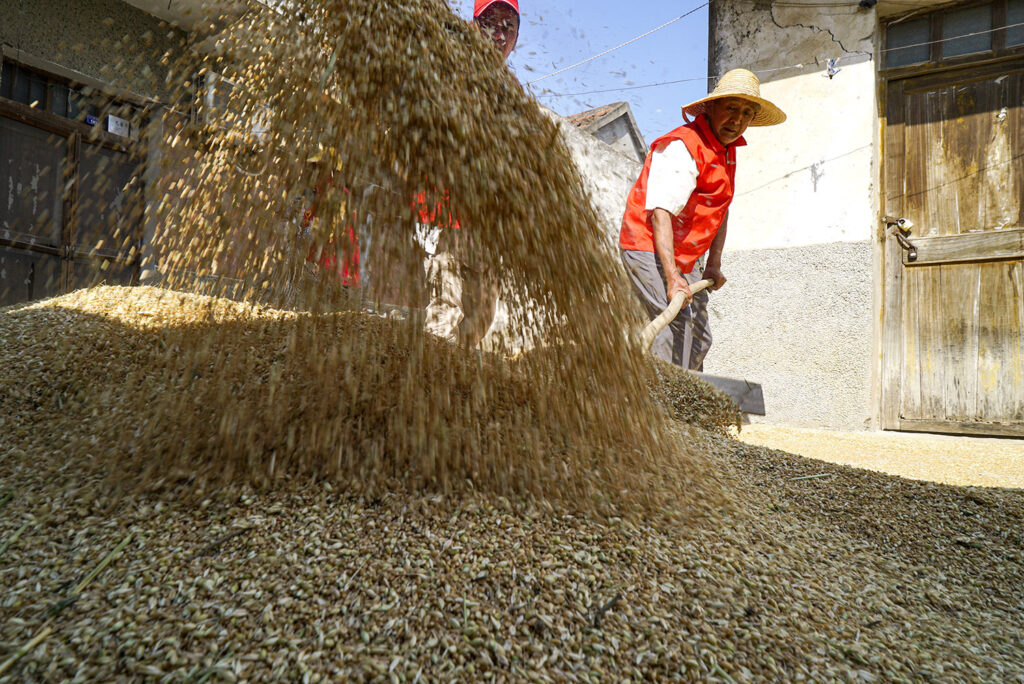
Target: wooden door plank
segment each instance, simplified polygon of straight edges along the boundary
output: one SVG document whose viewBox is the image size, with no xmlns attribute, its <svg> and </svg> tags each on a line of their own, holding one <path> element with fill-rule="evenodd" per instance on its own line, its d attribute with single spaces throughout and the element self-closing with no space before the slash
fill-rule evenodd
<svg viewBox="0 0 1024 684">
<path fill-rule="evenodd" d="M 1024 260 L 1008 263 L 988 263 L 980 265 L 981 305 L 979 309 L 978 390 L 978 421 L 993 422 L 1024 421 L 1024 394 L 1018 390 L 1024 386 L 1024 285 Z"/>
<path fill-rule="evenodd" d="M 1021 84 L 1024 80 L 1024 73 L 995 78 L 985 90 L 987 107 L 976 115 L 980 128 L 978 153 L 982 156 L 979 165 L 979 219 L 977 227 L 986 230 L 1002 229 L 1007 227 L 1020 226 L 1021 193 L 1024 188 L 1024 157 L 1020 157 L 1023 150 L 1012 146 L 1015 128 L 1021 126 Z"/>
<path fill-rule="evenodd" d="M 958 231 L 949 225 L 947 218 L 958 211 L 959 197 L 956 181 L 956 161 L 947 159 L 946 127 L 944 123 L 952 107 L 952 90 L 947 89 L 912 93 L 907 95 L 907 122 L 905 128 L 906 143 L 905 178 L 905 206 L 901 215 L 915 222 L 915 233 L 922 236 L 940 235 Z"/>
<path fill-rule="evenodd" d="M 967 262 L 971 261 L 1016 259 L 1024 257 L 1024 228 L 982 232 L 956 236 L 910 237 L 919 254 L 915 262 L 908 262 L 904 254 L 904 264 L 915 265 Z"/>
<path fill-rule="evenodd" d="M 1018 347 L 1015 358 L 1018 363 L 1018 368 L 1024 367 L 1024 259 L 1012 269 L 1010 277 L 1013 299 L 1016 303 L 1016 319 L 1019 325 L 1017 339 Z M 1011 387 L 1010 391 L 1015 393 L 1017 400 L 1016 410 L 1013 415 L 1014 420 L 1019 420 L 1024 425 L 1024 393 L 1018 390 L 1024 386 L 1024 380 L 1018 377 L 1013 377 L 1013 381 L 1017 381 L 1017 389 Z"/>
<path fill-rule="evenodd" d="M 905 328 L 902 332 L 906 387 L 901 387 L 901 418 L 908 419 L 933 418 L 944 414 L 943 401 L 945 389 L 945 360 L 947 340 L 941 316 L 945 309 L 942 298 L 941 273 L 938 267 L 927 266 L 904 270 L 904 277 L 906 297 L 903 303 Z"/>
<path fill-rule="evenodd" d="M 981 114 L 989 107 L 988 92 L 989 82 L 952 85 L 953 107 L 952 116 L 944 122 L 946 138 L 946 158 L 949 175 L 943 195 L 952 194 L 955 198 L 955 210 L 943 217 L 949 227 L 942 234 L 966 234 L 984 224 L 980 198 L 983 190 L 981 172 L 986 162 L 983 147 L 989 131 Z"/>
<path fill-rule="evenodd" d="M 935 417 L 944 415 L 945 372 L 946 368 L 944 360 L 949 351 L 945 331 L 945 323 L 941 318 L 946 310 L 944 305 L 940 270 L 936 267 L 927 267 L 922 276 L 920 294 L 921 300 L 916 304 L 920 309 L 920 326 L 918 330 L 919 342 L 922 346 L 923 364 L 919 367 L 921 390 L 921 414 L 914 417 Z"/>
<path fill-rule="evenodd" d="M 936 319 L 945 334 L 942 357 L 943 375 L 942 400 L 943 411 L 932 415 L 943 416 L 949 421 L 970 422 L 977 419 L 978 339 L 978 319 L 980 279 L 980 264 L 957 264 L 938 267 L 940 307 Z"/>
<path fill-rule="evenodd" d="M 885 429 L 899 429 L 901 404 L 902 312 L 903 265 L 900 246 L 880 228 L 883 260 L 882 337 L 880 361 L 881 426 Z M 902 216 L 905 193 L 905 125 L 904 81 L 888 85 L 885 104 L 883 169 L 884 177 L 884 213 L 894 216 Z"/>
<path fill-rule="evenodd" d="M 903 348 L 903 355 L 901 367 L 900 400 L 900 418 L 921 417 L 921 367 L 924 362 L 920 334 L 920 308 L 922 304 L 922 278 L 916 274 L 926 272 L 919 269 L 907 270 L 903 282 L 903 328 L 902 332 Z"/>
<path fill-rule="evenodd" d="M 1012 423 L 974 422 L 957 422 L 941 420 L 901 420 L 897 429 L 907 431 L 962 434 L 983 436 L 1024 437 L 1024 423 L 1016 422 Z"/>
</svg>

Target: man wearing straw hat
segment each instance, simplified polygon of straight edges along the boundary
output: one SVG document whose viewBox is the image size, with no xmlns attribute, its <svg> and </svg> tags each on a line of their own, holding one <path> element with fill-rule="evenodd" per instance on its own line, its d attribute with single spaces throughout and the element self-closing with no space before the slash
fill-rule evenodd
<svg viewBox="0 0 1024 684">
<path fill-rule="evenodd" d="M 685 124 L 654 141 L 638 179 L 629 194 L 620 232 L 621 258 L 638 297 L 652 320 L 660 314 L 678 291 L 686 294 L 686 307 L 654 340 L 651 350 L 658 357 L 687 369 L 700 370 L 712 340 L 707 313 L 707 291 L 691 294 L 690 285 L 703 278 L 713 279 L 716 291 L 727 281 L 720 268 L 729 208 L 734 192 L 736 148 L 746 144 L 742 136 L 748 126 L 766 126 L 782 123 L 786 117 L 780 109 L 760 95 L 758 78 L 746 69 L 735 69 L 725 74 L 708 96 L 682 108 Z M 696 262 L 706 254 L 706 262 L 701 273 Z"/>
</svg>

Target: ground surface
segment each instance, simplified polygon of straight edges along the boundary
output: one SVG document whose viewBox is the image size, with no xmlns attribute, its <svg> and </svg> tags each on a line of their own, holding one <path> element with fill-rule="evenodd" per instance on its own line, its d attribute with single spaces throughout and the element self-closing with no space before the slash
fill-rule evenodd
<svg viewBox="0 0 1024 684">
<path fill-rule="evenodd" d="M 5 675 L 4 681 L 486 681 L 590 681 L 679 679 L 686 681 L 1024 681 L 1024 492 L 934 485 L 797 457 L 693 431 L 685 438 L 710 455 L 735 501 L 714 518 L 674 528 L 561 514 L 556 510 L 486 495 L 450 500 L 399 491 L 371 501 L 316 483 L 270 492 L 223 492 L 195 505 L 171 491 L 109 498 L 75 463 L 48 463 L 45 454 L 11 456 L 0 462 L 4 495 L 0 528 L 0 661 L 44 635 Z M 126 538 L 128 542 L 92 580 L 76 588 Z"/>
<path fill-rule="evenodd" d="M 890 432 L 842 432 L 755 424 L 744 427 L 738 439 L 746 443 L 781 450 L 815 459 L 863 468 L 914 479 L 954 485 L 1024 488 L 1024 440 Z"/>
<path fill-rule="evenodd" d="M 255 309 L 233 310 L 246 326 L 204 322 L 171 334 L 165 327 L 178 316 L 212 315 L 205 299 L 159 296 L 140 289 L 113 303 L 100 300 L 126 293 L 87 292 L 0 319 L 0 389 L 0 628 L 0 682 L 427 681 L 1024 681 L 1024 490 L 952 486 L 834 464 L 736 441 L 713 429 L 728 417 L 714 399 L 690 400 L 700 387 L 664 377 L 651 389 L 676 420 L 644 451 L 636 434 L 623 448 L 594 452 L 575 423 L 552 420 L 551 388 L 490 403 L 509 409 L 486 419 L 463 413 L 474 392 L 450 394 L 455 372 L 416 373 L 416 363 L 398 363 L 401 339 L 365 321 L 359 336 L 335 337 L 332 347 L 365 347 L 374 330 L 393 343 L 388 354 L 287 355 L 286 360 L 334 358 L 344 368 L 367 368 L 363 392 L 315 405 L 354 411 L 363 397 L 390 402 L 390 386 L 436 390 L 430 402 L 365 406 L 362 443 L 341 436 L 321 442 L 286 439 L 294 425 L 331 426 L 323 413 L 289 418 L 279 407 L 301 406 L 311 379 L 344 377 L 293 364 L 255 374 L 253 364 L 290 336 L 289 317 Z M 527 483 L 552 485 L 515 489 L 483 476 L 480 450 L 441 448 L 437 439 L 461 424 L 469 433 L 488 425 L 485 447 L 535 459 Z M 633 489 L 627 476 L 601 480 L 601 493 L 652 495 L 645 506 L 585 514 L 570 483 L 594 481 L 596 455 L 608 464 L 641 464 L 657 486 Z M 241 462 L 226 459 L 237 433 L 222 415 L 238 396 L 266 407 L 237 422 L 262 434 L 277 425 L 279 441 L 252 445 Z M 424 455 L 464 455 L 448 467 L 464 486 L 443 497 L 433 480 L 408 475 Z M 207 481 L 189 469 L 174 469 L 191 433 L 224 438 L 201 453 L 224 477 Z M 229 358 L 183 355 L 186 343 L 223 353 L 234 342 L 242 346 L 223 385 L 202 385 L 201 378 Z M 314 458 L 317 445 L 347 445 L 363 468 L 333 471 Z M 255 462 L 288 450 L 312 465 L 250 477 Z M 129 490 L 112 488 L 134 461 L 152 464 L 157 477 Z M 367 435 L 387 440 L 406 435 L 410 417 L 428 416 L 420 439 L 398 440 L 388 452 L 369 448 Z M 419 361 L 435 369 L 477 367 L 454 365 L 456 349 L 439 343 Z M 510 449 L 543 424 L 557 437 L 524 452 Z M 825 442 L 830 456 L 871 453 L 862 443 Z M 516 378 L 507 372 L 487 382 L 493 397 L 505 397 Z M 149 404 L 163 391 L 175 411 L 154 414 Z M 583 427 L 597 433 L 610 414 L 594 410 Z M 546 401 L 522 421 L 523 397 Z M 93 302 L 90 315 L 67 304 Z M 563 458 L 570 446 L 581 458 Z"/>
</svg>

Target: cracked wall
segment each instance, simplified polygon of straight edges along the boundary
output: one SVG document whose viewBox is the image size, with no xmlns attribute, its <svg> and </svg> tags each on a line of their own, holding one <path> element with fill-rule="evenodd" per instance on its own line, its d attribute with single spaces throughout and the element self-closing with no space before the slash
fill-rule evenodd
<svg viewBox="0 0 1024 684">
<path fill-rule="evenodd" d="M 877 144 L 874 50 L 876 22 L 873 12 L 862 10 L 854 4 L 831 8 L 797 8 L 724 1 L 711 15 L 711 72 L 720 74 L 736 66 L 752 69 L 762 78 L 762 94 L 780 106 L 788 115 L 787 122 L 777 127 L 748 129 L 748 147 L 740 151 L 737 173 L 737 196 L 730 214 L 730 249 L 752 249 L 786 247 L 835 242 L 856 242 L 870 239 L 876 206 Z M 829 60 L 834 60 L 833 75 L 829 77 Z"/>
<path fill-rule="evenodd" d="M 747 129 L 748 146 L 738 151 L 736 195 L 731 208 L 723 267 L 730 282 L 712 297 L 711 318 L 715 342 L 705 364 L 708 372 L 761 382 L 764 388 L 769 423 L 861 430 L 877 424 L 874 394 L 875 286 L 876 258 L 872 235 L 878 213 L 879 127 L 877 112 L 875 60 L 877 20 L 873 11 L 860 9 L 855 3 L 829 7 L 796 7 L 725 0 L 712 4 L 709 21 L 709 72 L 716 75 L 737 67 L 752 69 L 762 80 L 762 95 L 781 107 L 789 118 L 782 126 Z"/>
</svg>

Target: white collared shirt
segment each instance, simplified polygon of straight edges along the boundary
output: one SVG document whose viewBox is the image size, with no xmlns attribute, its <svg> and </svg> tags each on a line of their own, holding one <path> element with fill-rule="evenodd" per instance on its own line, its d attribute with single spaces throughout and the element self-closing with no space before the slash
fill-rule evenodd
<svg viewBox="0 0 1024 684">
<path fill-rule="evenodd" d="M 657 208 L 665 209 L 677 217 L 689 200 L 690 196 L 697 186 L 698 172 L 697 166 L 684 142 L 680 140 L 674 140 L 663 148 L 653 152 L 648 178 L 645 210 L 651 211 Z"/>
</svg>

